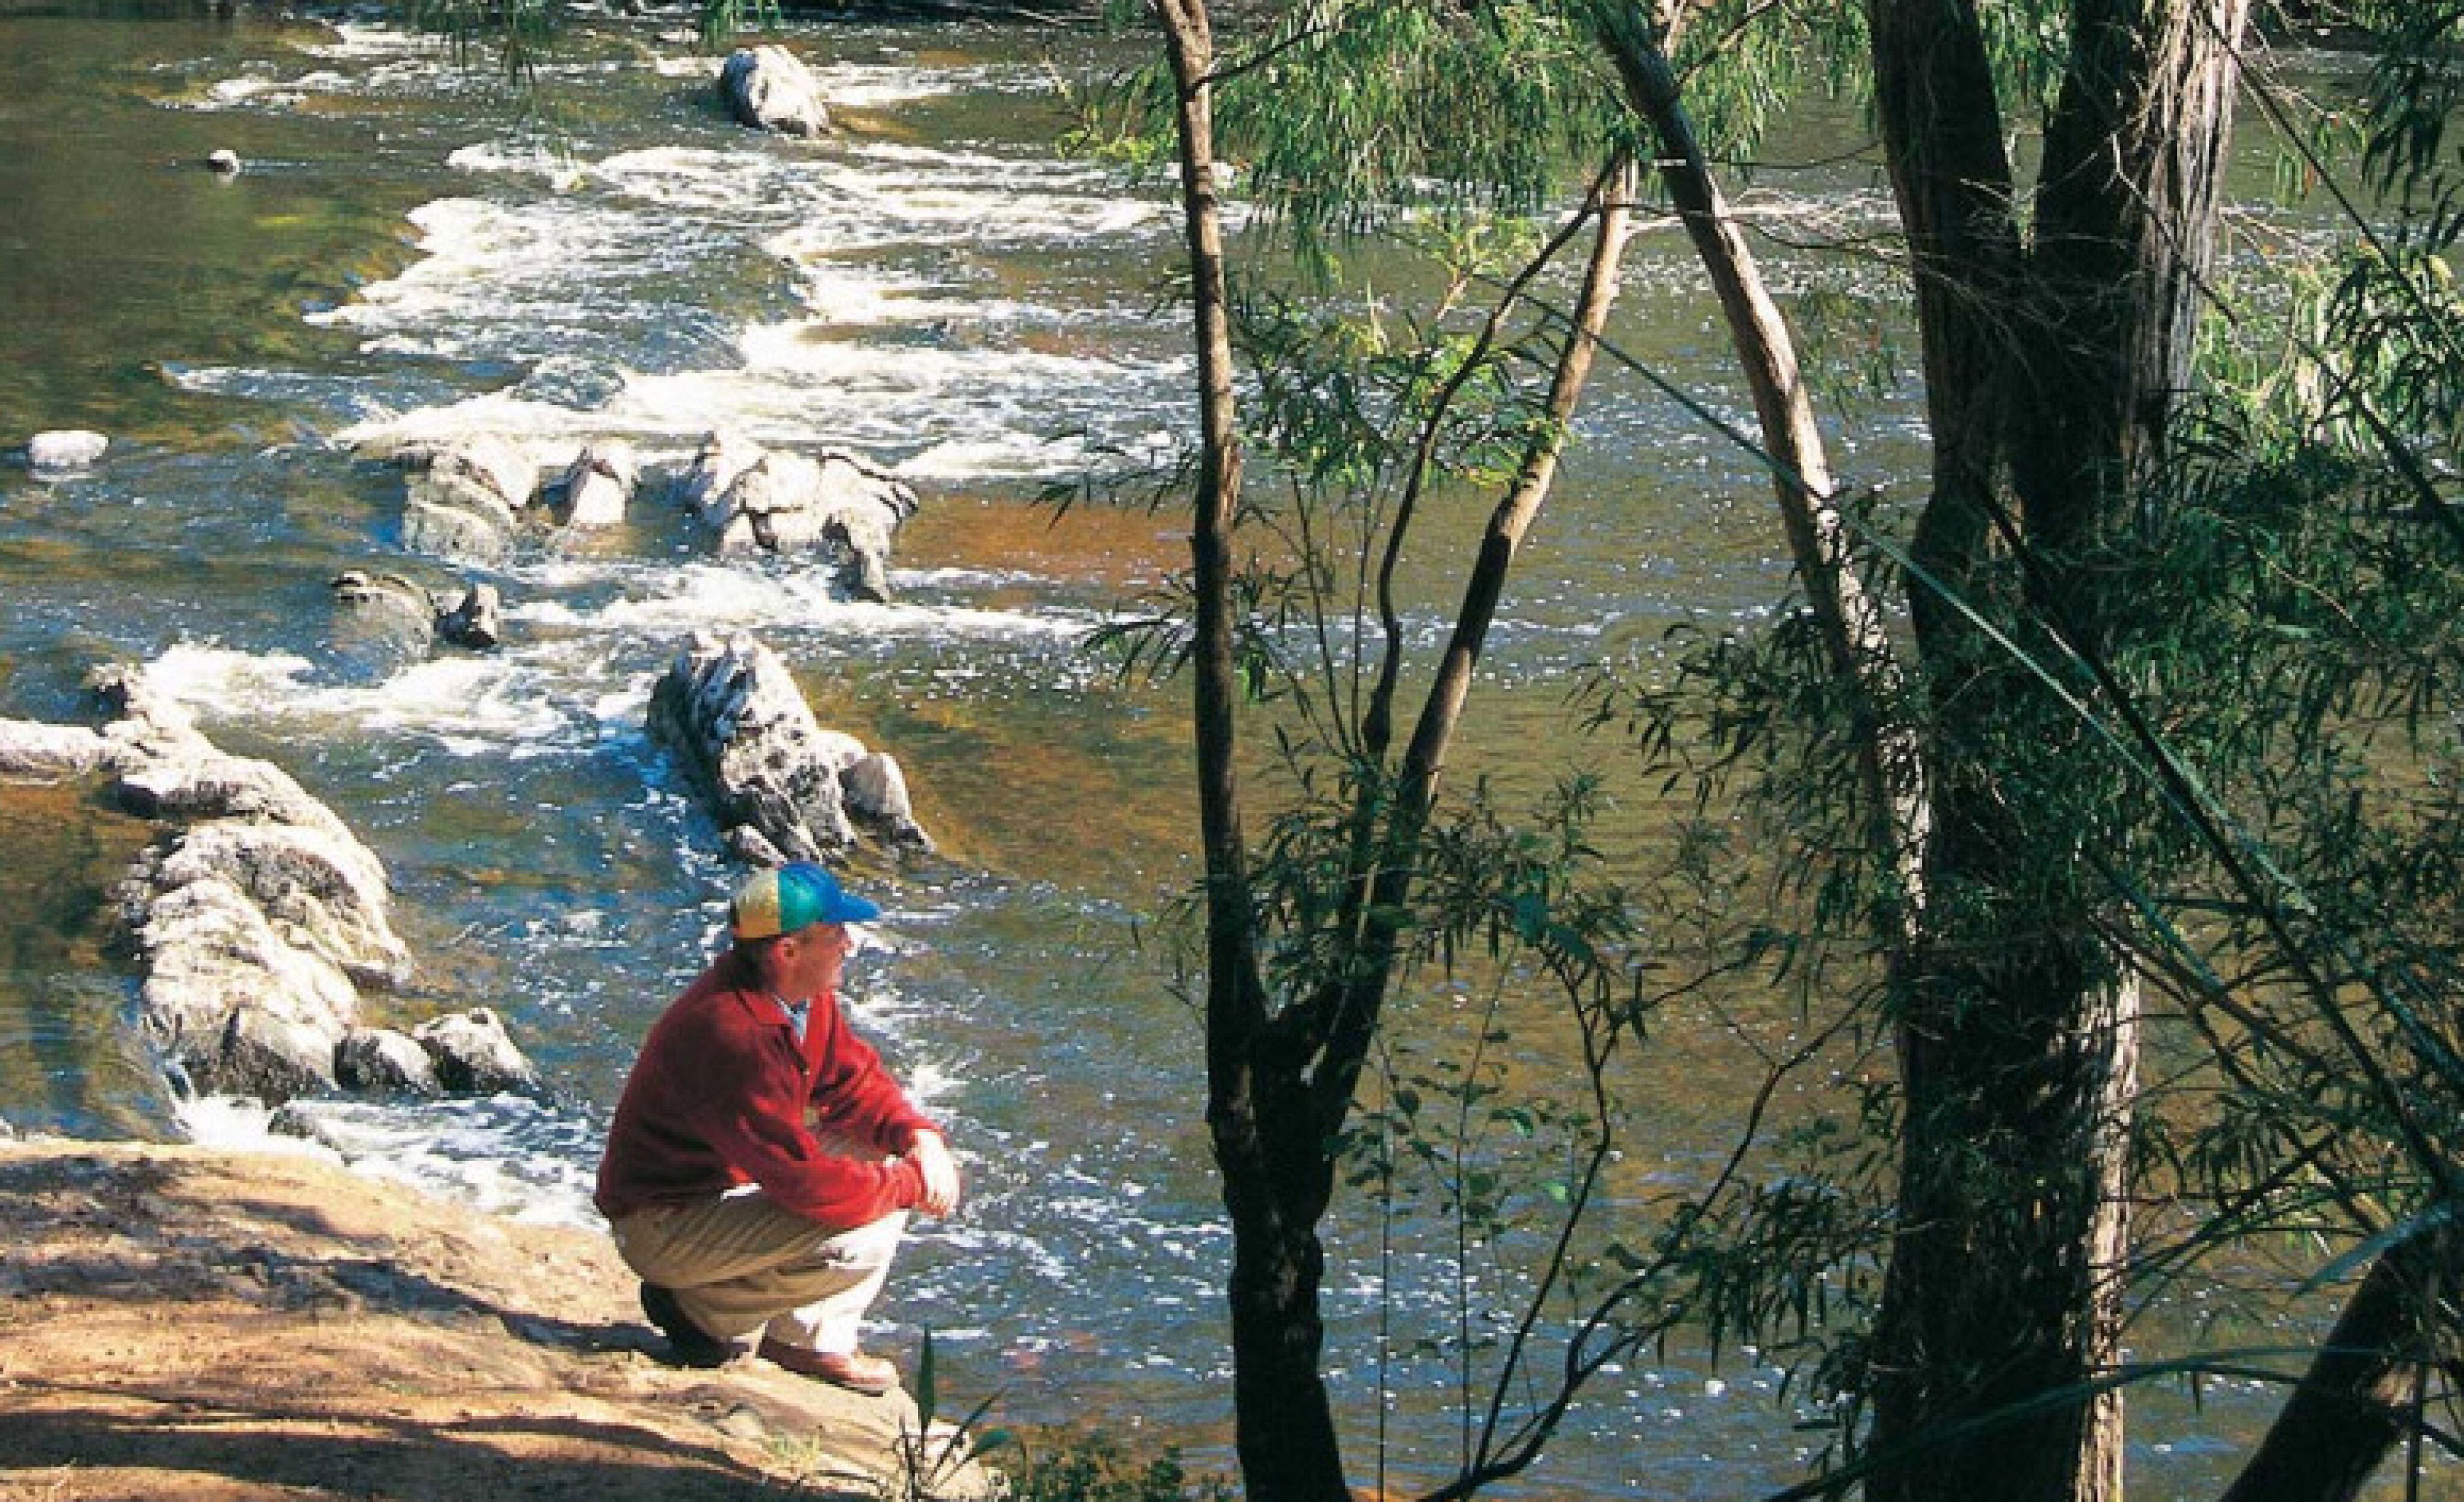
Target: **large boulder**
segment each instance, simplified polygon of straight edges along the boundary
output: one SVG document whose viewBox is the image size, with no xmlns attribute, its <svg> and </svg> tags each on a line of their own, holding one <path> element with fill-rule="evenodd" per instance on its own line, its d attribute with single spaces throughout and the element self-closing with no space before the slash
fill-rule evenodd
<svg viewBox="0 0 2464 1502">
<path fill-rule="evenodd" d="M 260 1007 L 242 1007 L 230 1012 L 218 1047 L 213 1050 L 210 1088 L 220 1093 L 250 1096 L 268 1101 L 282 1101 L 329 1091 L 336 1085 L 334 1030 L 319 1019 L 290 1017 Z"/>
<path fill-rule="evenodd" d="M 156 892 L 142 862 L 123 893 L 145 974 L 140 998 L 143 1027 L 199 1092 L 255 1094 L 274 1100 L 332 1086 L 335 1049 L 357 1019 L 359 992 L 347 975 L 331 961 L 293 946 L 237 885 L 222 880 L 195 880 L 165 892 Z"/>
<path fill-rule="evenodd" d="M 338 1081 L 346 1089 L 377 1096 L 433 1096 L 443 1092 L 436 1066 L 428 1049 L 410 1035 L 392 1028 L 362 1027 L 349 1029 L 336 1051 L 335 1066 Z"/>
<path fill-rule="evenodd" d="M 433 631 L 437 609 L 433 596 L 426 586 L 399 573 L 348 568 L 328 582 L 335 603 L 355 615 L 389 627 L 400 633 L 424 638 Z"/>
<path fill-rule="evenodd" d="M 897 530 L 918 506 L 912 487 L 843 448 L 827 449 L 810 456 L 782 451 L 762 451 L 738 439 L 715 436 L 707 442 L 679 485 L 681 497 L 712 534 L 720 556 L 818 554 L 837 567 L 839 591 L 850 598 L 885 602 L 890 596 L 887 567 Z"/>
<path fill-rule="evenodd" d="M 404 652 L 423 656 L 437 640 L 477 650 L 493 649 L 501 642 L 501 594 L 495 585 L 483 582 L 467 583 L 457 592 L 439 593 L 400 573 L 349 569 L 336 576 L 329 584 L 338 606 L 350 614 L 360 633 L 391 642 Z"/>
<path fill-rule="evenodd" d="M 698 632 L 654 688 L 649 716 L 652 733 L 675 748 L 714 796 L 716 814 L 733 850 L 811 860 L 854 844 L 858 819 L 889 844 L 929 849 L 931 841 L 914 818 L 902 774 L 888 754 L 869 751 L 856 738 L 821 727 L 781 658 L 747 635 L 725 640 Z"/>
<path fill-rule="evenodd" d="M 674 494 L 678 503 L 706 522 L 716 511 L 725 493 L 740 474 L 760 459 L 766 452 L 762 447 L 732 431 L 715 431 L 705 438 L 687 471 L 675 482 Z"/>
<path fill-rule="evenodd" d="M 811 138 L 828 132 L 829 120 L 817 78 L 800 59 L 781 46 L 766 45 L 733 52 L 722 66 L 718 90 L 733 118 L 749 127 Z"/>
<path fill-rule="evenodd" d="M 237 890 L 288 946 L 332 963 L 358 983 L 391 989 L 408 981 L 411 967 L 407 950 L 392 930 L 387 915 L 389 897 L 382 866 L 367 849 L 344 830 L 224 818 L 190 827 L 148 867 L 149 887 L 160 897 L 197 882 L 224 883 Z"/>
<path fill-rule="evenodd" d="M 197 1090 L 282 1097 L 333 1087 L 335 1049 L 358 1019 L 363 986 L 391 988 L 410 980 L 411 957 L 389 922 L 389 892 L 382 864 L 330 810 L 277 766 L 220 751 L 203 734 L 184 708 L 151 691 L 142 672 L 118 668 L 97 674 L 95 686 L 120 716 L 100 733 L 112 794 L 130 811 L 165 822 L 167 830 L 136 863 L 121 886 L 121 910 L 143 967 L 141 1022 Z"/>
<path fill-rule="evenodd" d="M 533 501 L 539 488 L 539 467 L 534 455 L 518 441 L 500 435 L 475 433 L 438 443 L 408 446 L 395 455 L 408 470 L 404 522 L 404 545 L 412 551 L 487 564 L 501 561 L 511 549 L 521 512 Z"/>
<path fill-rule="evenodd" d="M 88 728 L 0 718 L 0 780 L 37 782 L 65 782 L 96 774 L 112 764 L 118 748 L 102 735 Z"/>
<path fill-rule="evenodd" d="M 494 585 L 482 582 L 470 585 L 453 607 L 441 610 L 436 619 L 436 632 L 449 643 L 474 650 L 491 650 L 500 644 L 503 636 L 501 593 Z"/>
<path fill-rule="evenodd" d="M 140 1022 L 194 1091 L 254 1095 L 273 1103 L 345 1086 L 386 1094 L 529 1088 L 537 1076 L 494 1014 L 482 1010 L 441 1017 L 407 1035 L 360 1027 L 364 990 L 398 990 L 413 978 L 411 956 L 389 923 L 389 887 L 382 862 L 325 806 L 278 767 L 215 748 L 181 705 L 154 692 L 139 670 L 112 668 L 95 674 L 95 688 L 119 717 L 99 732 L 0 720 L 0 765 L 55 781 L 101 774 L 121 806 L 168 827 L 136 862 L 119 889 L 122 918 L 143 964 Z"/>
</svg>

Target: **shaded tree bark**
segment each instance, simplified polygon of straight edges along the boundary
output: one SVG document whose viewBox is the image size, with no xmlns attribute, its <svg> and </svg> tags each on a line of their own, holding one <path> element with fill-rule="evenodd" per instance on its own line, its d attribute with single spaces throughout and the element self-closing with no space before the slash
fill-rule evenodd
<svg viewBox="0 0 2464 1502">
<path fill-rule="evenodd" d="M 1923 850 L 1930 821 L 1919 731 L 1899 711 L 1903 674 L 1881 604 L 1866 590 L 1837 498 L 1835 482 L 1791 331 L 1708 166 L 1668 55 L 1684 12 L 1672 3 L 1655 23 L 1633 5 L 1605 5 L 1595 18 L 1628 101 L 1659 144 L 1655 168 L 1713 287 L 1757 416 L 1789 553 L 1818 626 L 1833 672 L 1857 692 L 1860 777 L 1874 816 L 1873 844 L 1897 884 L 1897 914 L 1885 919 L 1886 940 L 1901 946 L 1914 935 L 1924 901 Z"/>
<path fill-rule="evenodd" d="M 1348 1502 L 1349 1494 L 1330 1398 L 1321 1373 L 1323 1250 L 1315 1230 L 1331 1187 L 1331 1162 L 1312 1136 L 1306 1093 L 1292 1071 L 1261 1068 L 1257 1046 L 1268 1023 L 1239 799 L 1232 525 L 1243 483 L 1213 115 L 1213 39 L 1206 8 L 1197 0 L 1156 0 L 1176 91 L 1177 130 L 1199 377 L 1200 453 L 1191 541 L 1197 612 L 1192 672 L 1206 908 L 1208 1113 L 1235 1240 L 1228 1288 L 1235 1372 L 1236 1448 L 1252 1496 L 1294 1502 Z"/>
<path fill-rule="evenodd" d="M 1920 589 L 1911 610 L 1933 700 L 1927 771 L 1937 817 L 1926 857 L 1927 923 L 1897 990 L 1904 1107 L 1899 1222 L 1874 1348 L 1876 1499 L 2101 1499 L 2120 1496 L 2120 1396 L 2092 1384 L 2118 1354 L 2118 1268 L 2127 1246 L 2125 1149 L 2137 1050 L 2137 990 L 2095 934 L 2092 882 L 2064 873 L 2066 830 L 2031 828 L 1985 748 L 2013 734 L 2012 711 L 2038 692 L 1943 600 Z M 2101 526 L 2127 516 L 2132 482 L 2161 451 L 2172 395 L 2184 386 L 2209 254 L 2245 0 L 2079 1 L 2036 188 L 2033 233 L 2022 237 L 2001 112 L 1976 8 L 1967 0 L 1868 0 L 1884 144 L 1912 257 L 1935 448 L 1934 484 L 1916 534 L 1917 563 L 1953 592 L 1976 589 L 2022 554 L 2025 594 L 2076 650 L 2096 652 L 2100 631 L 2065 587 L 2064 561 Z"/>
<path fill-rule="evenodd" d="M 2415 1385 L 2432 1368 L 2454 1369 L 2459 1295 L 2464 1295 L 2464 1238 L 2449 1224 L 2415 1231 L 2382 1254 L 2348 1302 L 2286 1406 L 2221 1502 L 2349 1502 L 2416 1423 Z"/>
</svg>

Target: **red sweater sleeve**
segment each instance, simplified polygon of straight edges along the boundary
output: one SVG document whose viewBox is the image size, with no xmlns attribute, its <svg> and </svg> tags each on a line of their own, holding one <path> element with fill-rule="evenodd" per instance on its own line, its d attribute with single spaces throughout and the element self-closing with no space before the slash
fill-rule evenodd
<svg viewBox="0 0 2464 1502">
<path fill-rule="evenodd" d="M 912 1146 L 916 1132 L 937 1130 L 931 1120 L 918 1112 L 882 1064 L 875 1049 L 848 1027 L 834 996 L 824 996 L 812 1005 L 807 1025 L 807 1048 L 817 1059 L 810 1097 L 817 1128 L 872 1145 L 887 1154 L 902 1154 Z"/>
</svg>

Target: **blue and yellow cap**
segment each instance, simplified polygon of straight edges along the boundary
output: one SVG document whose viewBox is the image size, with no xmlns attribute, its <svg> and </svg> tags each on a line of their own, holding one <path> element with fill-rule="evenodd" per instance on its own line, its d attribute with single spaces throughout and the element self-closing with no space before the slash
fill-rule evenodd
<svg viewBox="0 0 2464 1502">
<path fill-rule="evenodd" d="M 737 939 L 758 939 L 791 934 L 813 924 L 867 922 L 878 918 L 881 910 L 870 901 L 845 892 L 827 869 L 811 862 L 796 862 L 756 872 L 739 887 L 730 903 L 730 931 Z"/>
</svg>

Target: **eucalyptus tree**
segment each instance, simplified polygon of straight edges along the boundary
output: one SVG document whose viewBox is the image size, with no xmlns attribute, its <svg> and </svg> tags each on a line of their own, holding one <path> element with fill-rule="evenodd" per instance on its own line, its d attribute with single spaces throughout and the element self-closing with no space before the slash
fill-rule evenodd
<svg viewBox="0 0 2464 1502">
<path fill-rule="evenodd" d="M 1982 8 L 1874 0 L 1862 11 L 1881 140 L 1906 240 L 1935 465 L 1903 551 L 1864 531 L 1904 584 L 1911 662 L 1876 674 L 1831 650 L 1815 661 L 1851 690 L 1841 723 L 1871 838 L 1867 917 L 1898 1049 L 1896 1226 L 1880 1310 L 1837 1368 L 1874 1415 L 1850 1471 L 1877 1497 L 2103 1496 L 2120 1492 L 2124 1292 L 2264 1224 L 2344 1238 L 2375 1264 L 2234 1495 L 2345 1495 L 2398 1435 L 2425 1432 L 2387 1394 L 2448 1358 L 2458 1270 L 2448 1220 L 2454 1102 L 2453 900 L 2402 872 L 2453 872 L 2458 852 L 2443 795 L 2417 817 L 2390 790 L 2455 767 L 2453 475 L 2420 457 L 2454 453 L 2453 319 L 2435 254 L 2458 227 L 2439 133 L 2453 97 L 2456 15 L 2401 8 L 2351 17 L 2389 32 L 2371 161 L 2404 236 L 2369 247 L 2337 298 L 2275 351 L 2305 378 L 2233 387 L 2221 348 L 2283 323 L 2262 304 L 2234 302 L 2211 255 L 2249 8 L 2235 4 Z M 2207 1058 L 2153 1097 L 2138 1079 L 2143 984 L 2177 1004 Z M 2127 1206 L 2205 1194 L 2209 1220 L 2169 1244 L 2135 1244 Z M 2220 306 L 2232 322 L 2199 365 L 2203 322 Z M 1729 702 L 1731 725 L 1785 707 Z M 2008 143 L 2036 142 L 2024 173 Z"/>
</svg>

